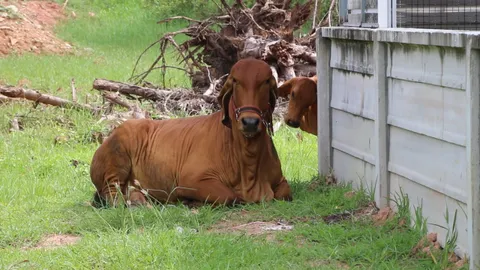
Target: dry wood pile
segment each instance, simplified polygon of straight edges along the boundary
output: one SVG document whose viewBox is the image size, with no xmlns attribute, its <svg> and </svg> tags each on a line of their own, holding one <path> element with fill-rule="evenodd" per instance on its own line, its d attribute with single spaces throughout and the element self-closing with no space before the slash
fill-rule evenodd
<svg viewBox="0 0 480 270">
<path fill-rule="evenodd" d="M 154 70 L 160 69 L 164 78 L 167 68 L 175 68 L 184 70 L 191 79 L 192 87 L 195 92 L 210 95 L 220 89 L 232 65 L 241 58 L 252 57 L 269 62 L 279 84 L 295 76 L 313 76 L 316 72 L 315 26 L 308 36 L 295 38 L 294 32 L 302 27 L 313 16 L 316 23 L 316 12 L 319 8 L 319 1 L 308 0 L 303 4 L 298 3 L 293 5 L 291 0 L 256 0 L 251 7 L 247 7 L 242 0 L 236 0 L 234 4 L 230 5 L 224 0 L 220 0 L 219 8 L 222 13 L 202 20 L 198 20 L 182 16 L 177 16 L 165 19 L 157 23 L 161 24 L 176 20 L 187 20 L 190 24 L 187 28 L 166 34 L 161 38 L 152 44 L 139 56 L 138 63 L 148 50 L 159 46 L 161 52 L 146 71 L 138 71 L 136 64 L 133 70 L 131 79 L 137 84 L 144 82 L 145 78 Z M 166 62 L 165 54 L 168 48 L 172 48 L 178 53 L 179 61 L 184 67 L 173 66 Z M 336 1 L 332 0 L 328 12 L 322 18 L 316 27 L 330 24 Z M 187 40 L 179 45 L 174 38 L 181 34 L 188 36 Z"/>
</svg>

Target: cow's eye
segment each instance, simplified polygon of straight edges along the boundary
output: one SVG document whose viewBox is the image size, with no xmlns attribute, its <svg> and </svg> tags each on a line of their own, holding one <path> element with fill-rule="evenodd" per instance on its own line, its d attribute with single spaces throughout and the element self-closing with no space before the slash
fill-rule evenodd
<svg viewBox="0 0 480 270">
<path fill-rule="evenodd" d="M 293 91 L 290 93 L 290 97 L 293 98 L 294 98 L 294 92 Z"/>
</svg>

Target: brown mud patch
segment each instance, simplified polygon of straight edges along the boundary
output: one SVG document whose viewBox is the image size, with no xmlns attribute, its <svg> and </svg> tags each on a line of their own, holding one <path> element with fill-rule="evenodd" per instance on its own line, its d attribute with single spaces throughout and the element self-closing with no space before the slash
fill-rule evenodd
<svg viewBox="0 0 480 270">
<path fill-rule="evenodd" d="M 63 234 L 50 234 L 52 235 L 47 235 L 43 237 L 41 241 L 31 248 L 27 248 L 30 249 L 52 249 L 74 244 L 79 241 L 81 237 L 75 235 Z"/>
<path fill-rule="evenodd" d="M 48 1 L 22 1 L 0 0 L 0 57 L 15 53 L 21 54 L 27 52 L 31 52 L 37 54 L 46 54 L 50 53 L 59 54 L 64 54 L 72 51 L 72 46 L 56 37 L 53 30 L 57 22 L 67 19 L 67 17 L 61 5 Z"/>
</svg>

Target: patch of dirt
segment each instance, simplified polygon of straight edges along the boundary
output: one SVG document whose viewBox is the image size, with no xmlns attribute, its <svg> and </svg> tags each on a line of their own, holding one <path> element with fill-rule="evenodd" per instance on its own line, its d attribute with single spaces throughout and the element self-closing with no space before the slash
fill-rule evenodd
<svg viewBox="0 0 480 270">
<path fill-rule="evenodd" d="M 340 222 L 344 220 L 346 220 L 351 219 L 356 220 L 367 217 L 372 217 L 372 218 L 379 213 L 378 209 L 373 201 L 366 206 L 352 211 L 345 211 L 341 213 L 338 213 L 322 217 L 323 221 L 328 224 L 332 224 Z"/>
<path fill-rule="evenodd" d="M 63 10 L 61 5 L 48 1 L 24 1 L 0 0 L 0 57 L 13 53 L 17 53 L 32 52 L 37 54 L 46 53 L 64 54 L 72 51 L 72 46 L 56 37 L 52 31 L 57 22 L 63 20 L 67 17 Z"/>
<path fill-rule="evenodd" d="M 424 256 L 432 258 L 442 256 L 443 249 L 440 244 L 437 240 L 437 233 L 430 233 L 423 237 L 411 251 L 411 256 Z M 461 268 L 466 264 L 467 260 L 459 257 L 454 252 L 450 252 L 448 256 L 448 260 L 452 265 L 446 269 L 457 269 Z"/>
<path fill-rule="evenodd" d="M 348 199 L 353 198 L 356 194 L 356 192 L 354 191 L 349 191 L 345 193 L 344 192 L 344 197 Z"/>
<path fill-rule="evenodd" d="M 434 249 L 438 250 L 442 247 L 440 245 L 437 241 L 437 233 L 429 233 L 429 234 L 423 237 L 412 250 L 411 253 L 414 254 L 423 253 L 427 253 L 432 252 L 430 251 Z"/>
<path fill-rule="evenodd" d="M 455 269 L 459 269 L 463 267 L 467 264 L 467 260 L 465 259 L 461 259 L 455 263 Z"/>
<path fill-rule="evenodd" d="M 263 222 L 265 221 L 257 221 L 246 223 L 239 224 L 234 221 L 223 221 L 218 223 L 211 228 L 210 231 L 225 233 L 233 233 L 237 232 L 246 234 L 247 235 L 256 235 L 267 234 L 273 232 L 293 230 L 293 225 L 280 221 L 274 222 L 276 221 Z"/>
<path fill-rule="evenodd" d="M 395 215 L 391 208 L 389 207 L 384 207 L 377 212 L 379 213 L 374 214 L 372 217 L 373 220 L 375 225 L 380 226 L 384 224 L 388 221 L 392 219 L 393 219 L 394 215 Z"/>
<path fill-rule="evenodd" d="M 293 225 L 288 222 L 283 220 L 273 221 L 263 221 L 255 220 L 255 213 L 252 213 L 246 210 L 242 209 L 241 211 L 230 214 L 229 216 L 213 225 L 207 230 L 208 232 L 219 233 L 223 233 L 244 234 L 250 236 L 257 236 L 264 235 L 267 241 L 275 241 L 275 235 L 279 232 L 293 230 Z"/>
<path fill-rule="evenodd" d="M 73 235 L 52 234 L 54 235 L 48 235 L 43 238 L 38 244 L 33 247 L 33 249 L 51 249 L 74 244 L 81 239 L 81 237 Z"/>
</svg>

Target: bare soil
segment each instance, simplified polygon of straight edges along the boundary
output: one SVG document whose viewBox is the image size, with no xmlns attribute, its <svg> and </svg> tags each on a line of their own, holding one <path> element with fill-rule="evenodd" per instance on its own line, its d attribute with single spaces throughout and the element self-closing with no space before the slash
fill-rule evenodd
<svg viewBox="0 0 480 270">
<path fill-rule="evenodd" d="M 376 208 L 375 203 L 372 202 L 367 205 L 358 209 L 356 209 L 352 211 L 345 211 L 341 213 L 338 213 L 322 217 L 323 221 L 328 224 L 333 224 L 338 223 L 345 220 L 356 220 L 366 218 L 371 218 L 375 220 L 381 210 L 380 211 Z M 378 219 L 381 220 L 385 221 L 387 217 L 382 217 Z M 343 196 L 347 196 L 349 195 L 345 195 Z M 385 220 L 382 219 L 385 218 Z"/>
<path fill-rule="evenodd" d="M 67 18 L 62 6 L 56 3 L 48 1 L 28 1 L 6 0 L 0 0 L 0 7 L 14 6 L 19 10 L 15 12 L 8 12 L 0 10 L 0 57 L 15 53 L 21 54 L 27 52 L 32 52 L 36 54 L 46 54 L 50 53 L 59 54 L 64 54 L 72 51 L 72 46 L 56 37 L 53 30 L 57 23 Z"/>
<path fill-rule="evenodd" d="M 442 256 L 441 251 L 442 253 L 442 248 L 440 244 L 437 240 L 437 233 L 430 233 L 423 237 L 411 251 L 411 256 L 434 257 L 438 257 Z M 458 269 L 462 268 L 467 262 L 466 258 L 461 258 L 453 252 L 448 253 L 448 261 L 452 264 L 446 269 L 452 269 L 450 270 Z"/>
<path fill-rule="evenodd" d="M 81 237 L 73 235 L 63 234 L 51 234 L 53 235 L 48 235 L 43 238 L 39 243 L 32 248 L 33 249 L 51 249 L 74 244 L 81 239 Z"/>
<path fill-rule="evenodd" d="M 265 236 L 267 241 L 276 241 L 276 234 L 280 232 L 292 230 L 293 226 L 292 224 L 283 220 L 271 221 L 265 221 L 257 220 L 256 213 L 252 213 L 243 209 L 242 211 L 236 213 L 232 213 L 227 217 L 213 225 L 208 229 L 209 232 L 218 233 L 222 233 L 243 234 L 251 236 Z"/>
<path fill-rule="evenodd" d="M 293 229 L 293 225 L 290 225 L 281 221 L 267 221 L 269 222 L 261 221 L 256 221 L 247 223 L 239 224 L 233 221 L 223 221 L 216 225 L 213 230 L 219 232 L 232 232 L 230 233 L 237 232 L 244 233 L 247 235 L 255 235 L 268 234 L 272 232 L 287 231 Z"/>
</svg>

